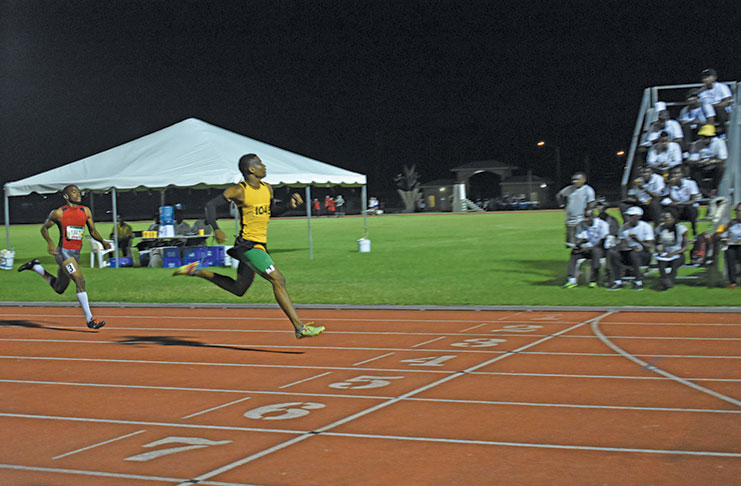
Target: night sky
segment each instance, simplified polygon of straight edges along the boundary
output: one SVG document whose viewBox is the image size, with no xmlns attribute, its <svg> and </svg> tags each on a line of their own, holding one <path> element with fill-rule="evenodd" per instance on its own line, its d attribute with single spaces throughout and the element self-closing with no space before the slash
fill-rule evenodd
<svg viewBox="0 0 741 486">
<path fill-rule="evenodd" d="M 741 21 L 737 2 L 526 2 L 337 0 L 333 1 L 0 0 L 1 58 L 1 183 L 17 180 L 88 156 L 192 117 L 318 160 L 368 175 L 370 193 L 393 189 L 393 177 L 404 164 L 416 164 L 424 181 L 454 177 L 448 169 L 474 160 L 495 159 L 521 166 L 545 177 L 554 177 L 553 155 L 534 145 L 541 139 L 561 149 L 564 173 L 579 169 L 588 155 L 593 175 L 619 174 L 616 150 L 628 148 L 644 87 L 698 82 L 701 69 L 715 67 L 722 80 L 741 80 Z"/>
</svg>

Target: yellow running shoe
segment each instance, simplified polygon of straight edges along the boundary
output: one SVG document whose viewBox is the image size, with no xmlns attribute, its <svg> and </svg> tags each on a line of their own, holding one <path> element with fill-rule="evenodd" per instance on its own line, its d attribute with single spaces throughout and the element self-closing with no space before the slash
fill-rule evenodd
<svg viewBox="0 0 741 486">
<path fill-rule="evenodd" d="M 295 332 L 296 338 L 299 339 L 306 337 L 312 337 L 317 336 L 325 330 L 325 326 L 310 326 L 315 323 L 309 322 L 305 324 L 299 329 L 296 329 Z"/>
<path fill-rule="evenodd" d="M 200 260 L 180 267 L 171 275 L 176 276 L 182 275 L 186 276 L 192 276 L 194 272 L 202 268 Z"/>
</svg>

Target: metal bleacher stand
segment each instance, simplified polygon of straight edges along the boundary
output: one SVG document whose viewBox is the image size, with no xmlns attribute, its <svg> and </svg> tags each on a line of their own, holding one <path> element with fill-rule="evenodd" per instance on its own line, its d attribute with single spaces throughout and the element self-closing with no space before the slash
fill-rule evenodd
<svg viewBox="0 0 741 486">
<path fill-rule="evenodd" d="M 625 166 L 621 183 L 621 192 L 622 198 L 626 197 L 638 150 L 641 140 L 646 136 L 651 124 L 656 120 L 658 115 L 653 107 L 660 101 L 664 101 L 668 107 L 677 106 L 684 106 L 685 101 L 665 101 L 677 97 L 677 91 L 681 100 L 689 89 L 703 87 L 702 83 L 692 84 L 658 86 L 647 88 L 644 91 Z M 741 202 L 741 116 L 737 81 L 723 82 L 729 87 L 733 93 L 732 104 L 732 114 L 726 130 L 727 134 L 728 156 L 725 166 L 725 172 L 718 191 L 718 195 L 726 198 L 730 204 L 725 206 L 728 212 L 730 205 Z"/>
<path fill-rule="evenodd" d="M 729 220 L 731 213 L 731 208 L 741 201 L 741 107 L 738 81 L 722 82 L 731 88 L 732 96 L 732 113 L 726 128 L 728 153 L 728 158 L 725 164 L 725 172 L 718 188 L 718 196 L 725 198 L 726 204 L 722 204 L 714 219 L 716 227 L 719 221 Z M 661 101 L 665 102 L 668 108 L 674 106 L 685 106 L 685 101 L 666 101 L 672 99 L 685 99 L 686 92 L 693 88 L 702 88 L 702 83 L 691 84 L 658 86 L 648 88 L 644 90 L 641 102 L 621 183 L 621 194 L 623 199 L 626 197 L 640 143 L 645 138 L 652 123 L 657 120 L 658 114 L 654 108 L 657 102 Z"/>
</svg>

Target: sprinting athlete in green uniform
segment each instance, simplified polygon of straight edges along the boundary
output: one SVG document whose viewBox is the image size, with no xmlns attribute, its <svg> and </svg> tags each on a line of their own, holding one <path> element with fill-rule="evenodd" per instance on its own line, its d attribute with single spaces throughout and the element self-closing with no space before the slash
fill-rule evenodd
<svg viewBox="0 0 741 486">
<path fill-rule="evenodd" d="M 216 219 L 216 208 L 222 204 L 235 203 L 240 213 L 241 228 L 234 245 L 227 253 L 239 261 L 238 274 L 236 280 L 201 267 L 201 262 L 196 262 L 180 267 L 173 275 L 199 276 L 238 296 L 242 296 L 252 284 L 256 273 L 269 281 L 272 285 L 276 300 L 292 324 L 297 338 L 317 336 L 325 330 L 325 326 L 312 326 L 313 322 L 303 324 L 299 318 L 286 290 L 286 279 L 278 269 L 267 251 L 267 228 L 271 214 L 280 214 L 289 208 L 296 208 L 304 202 L 298 193 L 292 194 L 290 201 L 282 207 L 277 207 L 273 197 L 272 187 L 262 181 L 266 174 L 266 167 L 256 154 L 246 154 L 239 159 L 239 169 L 246 181 L 226 189 L 223 194 L 209 201 L 206 206 L 206 222 L 214 229 L 214 237 L 220 244 L 226 240 L 225 234 L 219 229 Z"/>
</svg>

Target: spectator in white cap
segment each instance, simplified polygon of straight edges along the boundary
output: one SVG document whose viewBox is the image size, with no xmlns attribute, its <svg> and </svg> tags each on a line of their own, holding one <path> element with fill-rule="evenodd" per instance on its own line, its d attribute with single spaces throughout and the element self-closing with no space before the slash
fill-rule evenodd
<svg viewBox="0 0 741 486">
<path fill-rule="evenodd" d="M 643 211 L 640 207 L 632 206 L 625 211 L 626 222 L 621 227 L 619 231 L 616 246 L 608 251 L 608 255 L 614 279 L 608 290 L 620 290 L 623 286 L 622 279 L 624 275 L 626 266 L 632 268 L 634 277 L 633 288 L 637 290 L 643 290 L 643 276 L 640 267 L 649 264 L 651 259 L 651 253 L 654 249 L 655 238 L 653 230 L 649 223 L 642 221 Z"/>
<path fill-rule="evenodd" d="M 562 189 L 556 196 L 558 203 L 563 206 L 565 203 L 566 217 L 566 247 L 574 248 L 576 227 L 584 218 L 584 214 L 586 209 L 594 207 L 596 194 L 593 188 L 586 184 L 586 175 L 582 172 L 577 172 L 572 177 L 572 184 Z"/>
<path fill-rule="evenodd" d="M 657 245 L 656 258 L 659 270 L 661 290 L 667 290 L 674 286 L 678 268 L 685 263 L 685 254 L 688 250 L 690 245 L 687 235 L 688 229 L 677 222 L 670 211 L 664 211 L 662 218 L 662 223 L 656 227 L 656 241 Z"/>
<path fill-rule="evenodd" d="M 623 214 L 623 219 L 625 219 L 624 213 L 629 207 L 638 206 L 644 210 L 645 219 L 658 225 L 661 219 L 661 211 L 662 213 L 661 200 L 665 193 L 666 185 L 663 177 L 657 174 L 648 166 L 643 166 L 638 169 L 639 176 L 635 179 L 628 193 L 628 197 L 620 204 L 620 209 Z"/>
<path fill-rule="evenodd" d="M 723 175 L 728 154 L 727 146 L 725 140 L 716 137 L 716 130 L 714 125 L 708 124 L 702 126 L 698 132 L 699 139 L 692 144 L 689 154 L 688 159 L 690 170 L 690 177 L 695 180 L 705 196 L 711 196 L 713 191 L 717 190 Z M 705 179 L 710 180 L 710 186 L 704 183 Z"/>
</svg>

